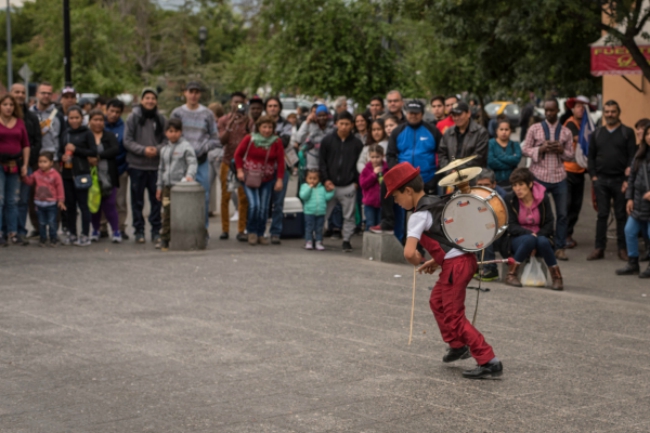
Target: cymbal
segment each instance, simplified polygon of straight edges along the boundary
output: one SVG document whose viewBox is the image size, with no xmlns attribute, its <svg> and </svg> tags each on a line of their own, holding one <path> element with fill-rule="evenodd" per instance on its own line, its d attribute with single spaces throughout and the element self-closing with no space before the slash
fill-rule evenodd
<svg viewBox="0 0 650 433">
<path fill-rule="evenodd" d="M 458 185 L 462 183 L 468 182 L 473 179 L 480 175 L 482 168 L 480 167 L 470 167 L 468 168 L 462 169 L 448 175 L 439 181 L 439 186 L 445 187 Z"/>
<path fill-rule="evenodd" d="M 454 160 L 444 167 L 438 170 L 437 169 L 437 173 L 448 171 L 455 168 L 459 167 L 472 160 L 476 158 L 479 155 L 473 155 L 468 157 L 460 159 L 456 159 Z"/>
</svg>

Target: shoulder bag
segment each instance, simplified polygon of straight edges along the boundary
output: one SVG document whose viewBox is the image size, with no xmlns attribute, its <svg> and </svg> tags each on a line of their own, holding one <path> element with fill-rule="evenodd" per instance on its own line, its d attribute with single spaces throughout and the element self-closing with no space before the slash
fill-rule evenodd
<svg viewBox="0 0 650 433">
<path fill-rule="evenodd" d="M 244 183 L 247 187 L 252 188 L 258 188 L 261 186 L 264 175 L 264 166 L 265 168 L 267 163 L 270 150 L 270 146 L 267 151 L 265 159 L 264 164 L 261 169 L 246 169 L 244 166 L 244 171 L 245 175 L 244 179 Z M 245 162 L 251 146 L 253 143 L 253 139 L 251 138 L 245 155 L 243 159 Z"/>
</svg>

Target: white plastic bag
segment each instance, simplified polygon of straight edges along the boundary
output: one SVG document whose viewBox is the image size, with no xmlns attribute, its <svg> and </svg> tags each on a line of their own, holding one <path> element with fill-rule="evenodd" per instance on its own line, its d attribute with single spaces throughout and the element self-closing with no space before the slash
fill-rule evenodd
<svg viewBox="0 0 650 433">
<path fill-rule="evenodd" d="M 535 257 L 531 257 L 529 262 L 525 265 L 522 276 L 521 281 L 524 286 L 545 287 L 547 282 L 546 277 L 542 269 L 540 262 Z"/>
</svg>

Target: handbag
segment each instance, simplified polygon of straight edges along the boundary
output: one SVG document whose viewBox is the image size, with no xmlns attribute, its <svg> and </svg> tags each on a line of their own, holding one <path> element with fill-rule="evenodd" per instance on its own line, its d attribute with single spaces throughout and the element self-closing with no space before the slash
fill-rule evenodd
<svg viewBox="0 0 650 433">
<path fill-rule="evenodd" d="M 76 175 L 73 177 L 75 186 L 75 188 L 81 190 L 85 190 L 89 189 L 92 185 L 92 176 L 89 174 L 84 174 L 82 175 Z"/>
<path fill-rule="evenodd" d="M 266 167 L 267 162 L 270 151 L 270 146 L 267 151 L 264 164 L 261 169 L 248 169 L 244 168 L 244 183 L 247 187 L 252 188 L 258 188 L 261 186 L 264 175 L 264 171 L 263 168 Z M 246 161 L 247 156 L 251 146 L 253 143 L 252 137 L 251 139 L 243 159 Z"/>
<path fill-rule="evenodd" d="M 96 167 L 91 167 L 91 179 L 92 177 L 91 187 L 88 193 L 88 205 L 90 212 L 94 214 L 98 212 L 101 206 L 102 196 L 102 192 L 100 187 L 100 183 L 98 175 L 98 171 Z"/>
</svg>

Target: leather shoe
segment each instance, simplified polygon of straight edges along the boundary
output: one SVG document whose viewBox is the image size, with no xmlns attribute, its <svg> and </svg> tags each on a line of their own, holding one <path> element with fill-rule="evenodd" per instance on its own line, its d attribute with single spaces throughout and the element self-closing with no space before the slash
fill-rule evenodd
<svg viewBox="0 0 650 433">
<path fill-rule="evenodd" d="M 559 266 L 557 265 L 556 265 L 549 268 L 550 273 L 552 278 L 552 289 L 560 291 L 563 290 L 563 281 Z"/>
<path fill-rule="evenodd" d="M 503 372 L 503 368 L 502 363 L 499 361 L 495 363 L 489 363 L 482 365 L 478 366 L 474 369 L 470 370 L 463 371 L 463 377 L 470 379 L 493 379 L 502 376 Z"/>
<path fill-rule="evenodd" d="M 602 249 L 596 249 L 592 251 L 592 252 L 587 258 L 588 261 L 590 261 L 602 259 L 604 258 L 604 250 Z"/>
<path fill-rule="evenodd" d="M 507 285 L 517 287 L 522 287 L 522 283 L 520 281 L 518 277 L 518 269 L 521 264 L 514 262 L 509 265 L 509 269 L 504 282 Z"/>
<path fill-rule="evenodd" d="M 627 262 L 629 259 L 626 249 L 619 249 L 618 254 L 619 259 Z"/>
<path fill-rule="evenodd" d="M 471 355 L 469 349 L 467 345 L 460 348 L 449 348 L 446 353 L 443 357 L 443 362 L 447 363 L 456 361 L 460 359 L 468 359 Z"/>
<path fill-rule="evenodd" d="M 559 249 L 555 252 L 555 256 L 557 260 L 566 261 L 568 261 L 568 257 L 566 255 L 565 249 Z"/>
<path fill-rule="evenodd" d="M 247 234 L 241 232 L 236 235 L 236 240 L 242 242 L 247 242 L 248 238 Z"/>
<path fill-rule="evenodd" d="M 228 232 L 224 232 L 220 235 L 219 239 L 221 240 L 225 240 L 229 239 L 229 234 Z"/>
<path fill-rule="evenodd" d="M 566 248 L 568 249 L 572 249 L 578 246 L 577 242 L 570 236 L 567 238 L 566 244 Z"/>
</svg>

